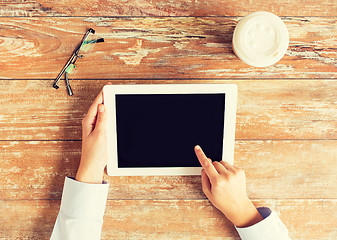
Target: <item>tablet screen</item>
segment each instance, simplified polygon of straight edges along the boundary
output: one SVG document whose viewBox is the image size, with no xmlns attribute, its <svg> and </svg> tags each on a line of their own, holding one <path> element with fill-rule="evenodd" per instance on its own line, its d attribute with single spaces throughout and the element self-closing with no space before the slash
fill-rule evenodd
<svg viewBox="0 0 337 240">
<path fill-rule="evenodd" d="M 194 146 L 198 144 L 202 147 L 206 155 L 213 160 L 220 161 L 222 156 L 224 127 L 225 98 L 225 94 L 218 93 L 214 94 L 116 94 L 116 116 L 118 168 L 124 168 L 179 167 L 201 167 L 194 152 Z"/>
</svg>

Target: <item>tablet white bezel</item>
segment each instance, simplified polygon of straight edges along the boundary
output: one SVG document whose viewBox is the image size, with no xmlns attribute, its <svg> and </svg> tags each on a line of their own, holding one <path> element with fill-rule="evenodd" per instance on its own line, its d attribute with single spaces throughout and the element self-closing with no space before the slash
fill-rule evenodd
<svg viewBox="0 0 337 240">
<path fill-rule="evenodd" d="M 202 167 L 169 167 L 137 168 L 118 168 L 117 138 L 116 121 L 115 94 L 196 94 L 219 93 L 225 93 L 225 112 L 223 142 L 223 149 L 222 160 L 226 161 L 233 165 L 234 159 L 235 129 L 236 117 L 237 93 L 237 85 L 233 84 L 150 84 L 143 84 L 141 85 L 105 85 L 103 89 L 104 104 L 107 108 L 108 114 L 107 135 L 108 153 L 107 174 L 111 176 L 144 176 L 167 175 L 200 175 Z"/>
</svg>

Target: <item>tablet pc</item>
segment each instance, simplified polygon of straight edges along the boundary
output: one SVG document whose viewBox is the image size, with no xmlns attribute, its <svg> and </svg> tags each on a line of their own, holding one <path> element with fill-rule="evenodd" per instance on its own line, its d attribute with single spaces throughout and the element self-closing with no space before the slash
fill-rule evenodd
<svg viewBox="0 0 337 240">
<path fill-rule="evenodd" d="M 200 175 L 201 166 L 194 152 L 194 145 L 200 145 L 207 156 L 214 161 L 225 160 L 233 165 L 234 155 L 235 129 L 237 94 L 237 86 L 233 84 L 153 84 L 151 85 L 106 85 L 103 90 L 104 104 L 107 108 L 108 114 L 107 136 L 108 154 L 107 172 L 109 176 L 183 175 Z"/>
</svg>

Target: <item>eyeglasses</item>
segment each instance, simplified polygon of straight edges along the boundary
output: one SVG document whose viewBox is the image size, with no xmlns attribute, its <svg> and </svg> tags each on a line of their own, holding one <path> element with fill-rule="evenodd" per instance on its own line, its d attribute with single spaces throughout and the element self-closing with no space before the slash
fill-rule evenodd
<svg viewBox="0 0 337 240">
<path fill-rule="evenodd" d="M 95 43 L 104 42 L 104 38 L 94 39 L 90 39 L 90 34 L 95 34 L 95 30 L 91 28 L 86 32 L 81 42 L 76 48 L 66 64 L 61 71 L 57 77 L 52 86 L 56 89 L 60 88 L 57 84 L 61 78 L 63 74 L 65 74 L 65 78 L 66 86 L 68 93 L 70 96 L 74 94 L 70 86 L 68 75 L 69 74 L 73 74 L 76 69 L 75 62 L 76 62 L 78 58 L 82 58 L 83 57 L 82 53 L 85 53 L 90 51 L 94 48 L 95 44 Z"/>
</svg>

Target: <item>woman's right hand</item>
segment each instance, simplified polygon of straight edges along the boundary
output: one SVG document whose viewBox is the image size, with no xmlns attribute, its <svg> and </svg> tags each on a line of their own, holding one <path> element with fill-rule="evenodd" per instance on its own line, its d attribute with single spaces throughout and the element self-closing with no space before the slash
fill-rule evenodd
<svg viewBox="0 0 337 240">
<path fill-rule="evenodd" d="M 195 148 L 195 152 L 203 169 L 201 173 L 202 181 L 202 188 L 204 193 L 214 206 L 218 209 L 237 227 L 248 227 L 264 219 L 262 217 L 248 197 L 246 193 L 246 179 L 244 171 L 241 169 L 231 165 L 224 161 L 216 162 L 218 161 L 213 162 L 205 155 L 200 146 L 196 145 Z"/>
</svg>

